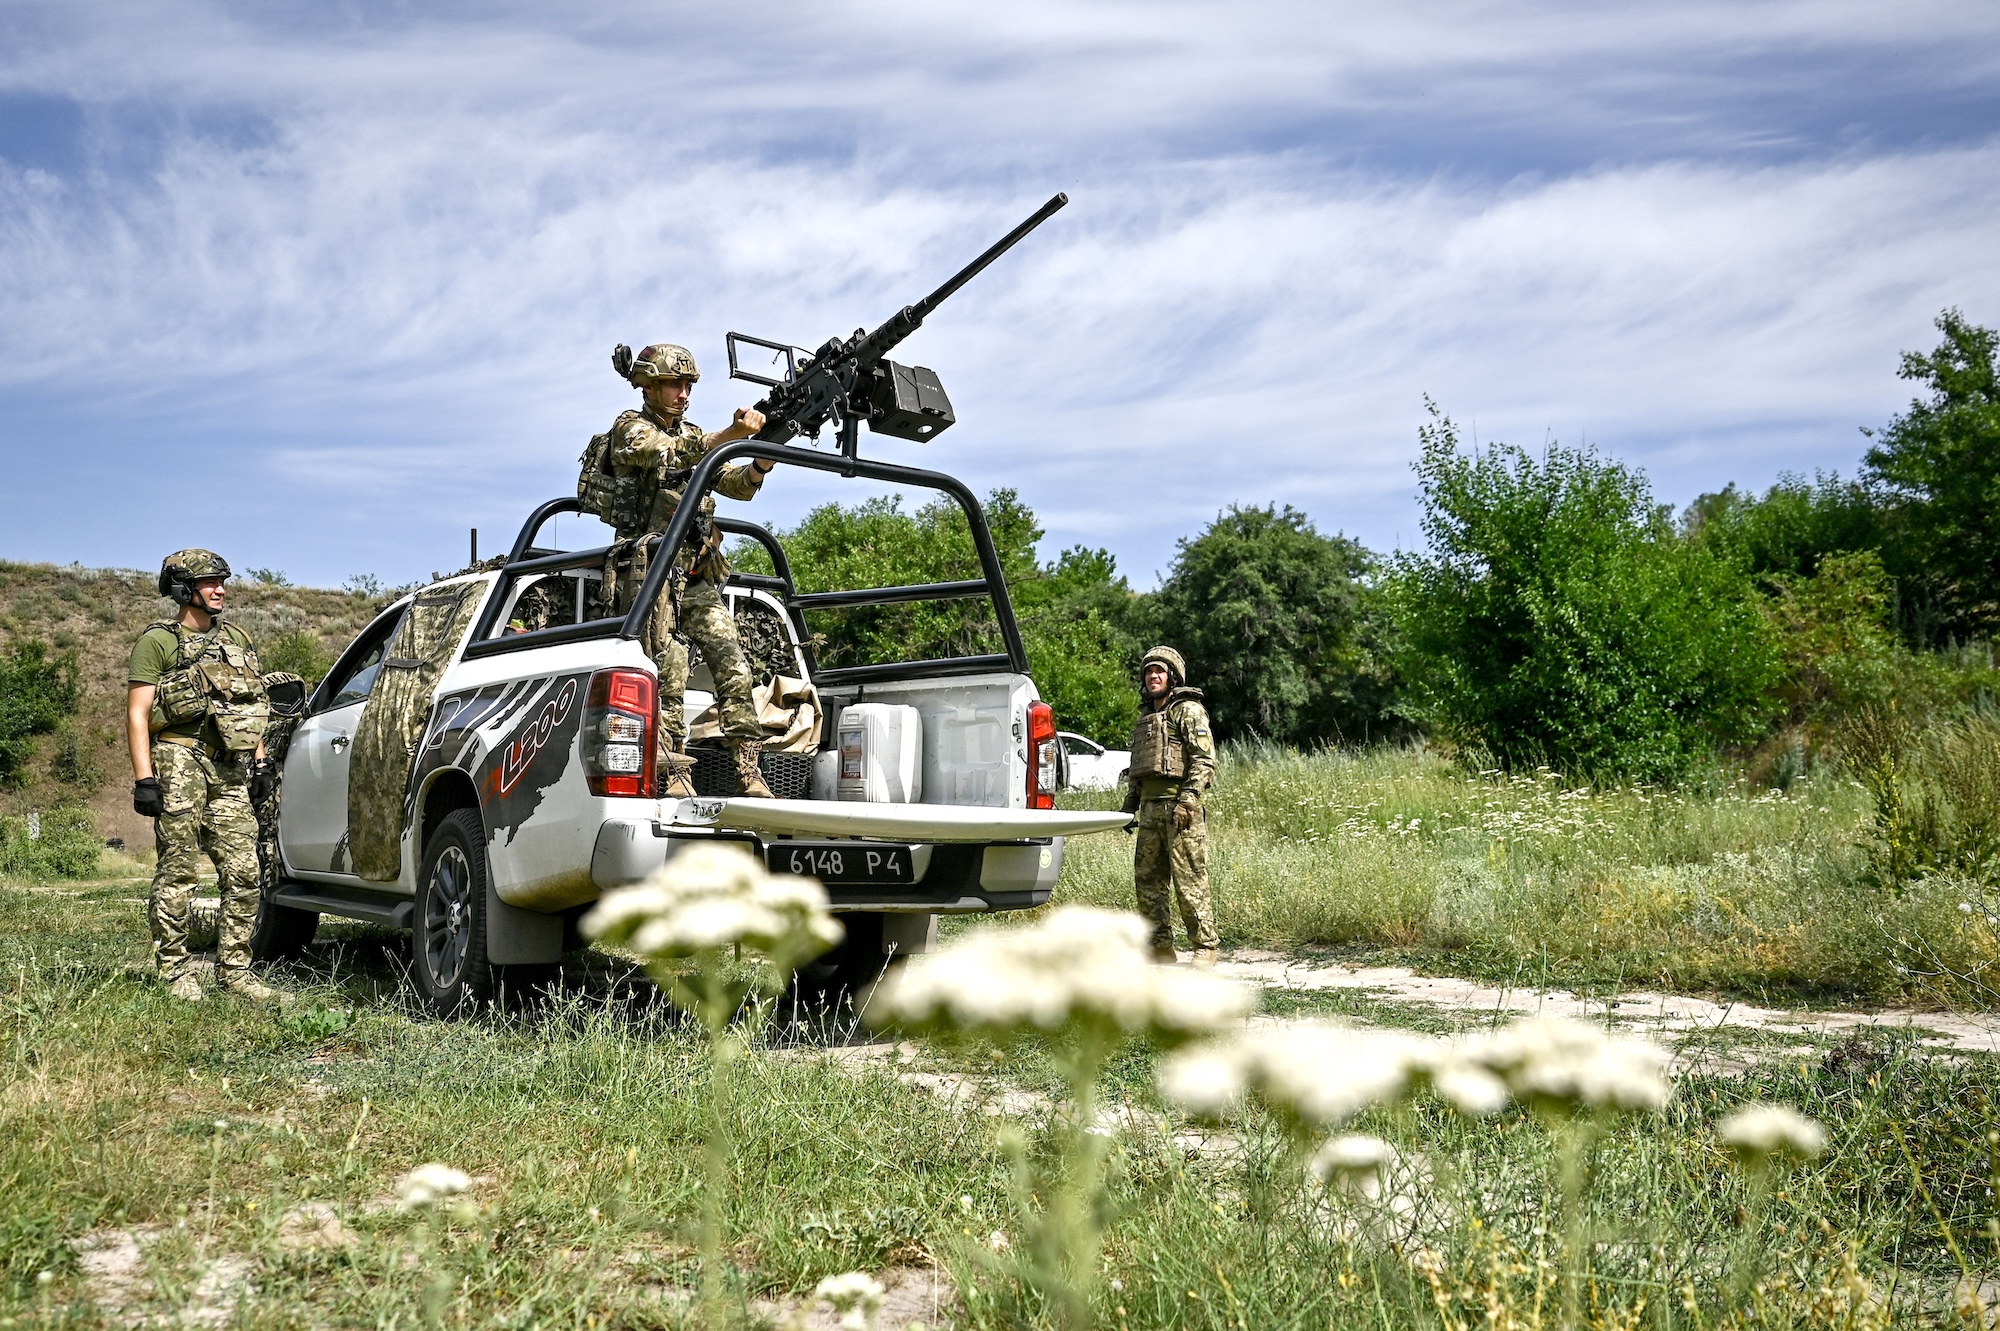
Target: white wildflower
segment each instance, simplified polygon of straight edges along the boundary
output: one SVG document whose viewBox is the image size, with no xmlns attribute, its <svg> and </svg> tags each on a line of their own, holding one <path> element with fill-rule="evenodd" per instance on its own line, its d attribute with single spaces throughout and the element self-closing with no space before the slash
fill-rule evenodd
<svg viewBox="0 0 2000 1331">
<path fill-rule="evenodd" d="M 1506 1083 L 1490 1072 L 1450 1054 L 1432 1063 L 1431 1084 L 1438 1095 L 1459 1112 L 1471 1117 L 1482 1117 L 1496 1113 L 1508 1103 L 1510 1096 Z"/>
<path fill-rule="evenodd" d="M 406 1173 L 395 1187 L 399 1208 L 406 1211 L 427 1207 L 468 1190 L 471 1180 L 463 1171 L 432 1161 Z"/>
<path fill-rule="evenodd" d="M 1457 1054 L 1467 1063 L 1499 1078 L 1513 1096 L 1544 1111 L 1567 1112 L 1578 1109 L 1658 1110 L 1664 1106 L 1670 1088 L 1666 1079 L 1667 1054 L 1649 1042 L 1610 1036 L 1600 1027 L 1560 1018 L 1534 1018 L 1461 1044 Z"/>
<path fill-rule="evenodd" d="M 1332 1022 L 1299 1022 L 1253 1028 L 1224 1043 L 1206 1045 L 1165 1060 L 1157 1077 L 1162 1094 L 1191 1112 L 1213 1118 L 1248 1094 L 1307 1125 L 1337 1125 L 1372 1105 L 1397 1101 L 1409 1092 L 1413 1073 L 1425 1067 L 1426 1042 L 1399 1033 L 1355 1028 Z"/>
<path fill-rule="evenodd" d="M 1307 1165 L 1311 1173 L 1323 1181 L 1359 1180 L 1365 1178 L 1378 1178 L 1397 1161 L 1397 1153 L 1391 1145 L 1380 1138 L 1364 1134 L 1346 1134 L 1331 1139 L 1318 1150 Z"/>
<path fill-rule="evenodd" d="M 1765 1104 L 1743 1106 L 1718 1124 L 1719 1135 L 1745 1161 L 1759 1162 L 1774 1156 L 1784 1156 L 1804 1160 L 1816 1158 L 1825 1148 L 1825 1132 L 1818 1123 L 1785 1106 Z"/>
<path fill-rule="evenodd" d="M 741 945 L 789 967 L 831 947 L 842 938 L 842 927 L 830 916 L 826 891 L 810 878 L 771 875 L 757 859 L 734 843 L 718 841 L 685 845 L 644 883 L 607 894 L 580 923 L 586 936 L 627 944 L 650 957 L 688 956 Z"/>
<path fill-rule="evenodd" d="M 815 1289 L 815 1298 L 829 1303 L 841 1316 L 840 1325 L 844 1331 L 864 1331 L 873 1326 L 884 1299 L 885 1288 L 865 1272 L 852 1271 L 823 1279 Z"/>
<path fill-rule="evenodd" d="M 1209 1033 L 1234 1022 L 1251 1008 L 1255 996 L 1243 985 L 1214 976 L 1153 965 L 1147 943 L 1149 926 L 1134 914 L 1068 905 L 1030 927 L 981 930 L 932 955 L 921 957 L 883 984 L 869 1010 L 871 1018 L 921 1029 L 1012 1033 L 1060 1028 L 1074 1022 L 1096 1023 L 1173 1038 Z"/>
</svg>

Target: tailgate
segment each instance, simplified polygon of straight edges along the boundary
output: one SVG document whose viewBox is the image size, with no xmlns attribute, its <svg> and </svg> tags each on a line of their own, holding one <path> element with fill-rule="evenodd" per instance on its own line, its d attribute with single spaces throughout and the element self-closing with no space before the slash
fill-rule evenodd
<svg viewBox="0 0 2000 1331">
<path fill-rule="evenodd" d="M 1019 841 L 1119 830 L 1133 820 L 1123 812 L 1038 810 L 997 807 L 787 800 L 739 797 L 680 799 L 670 821 L 679 826 L 718 826 L 770 835 L 861 837 L 933 843 Z"/>
</svg>

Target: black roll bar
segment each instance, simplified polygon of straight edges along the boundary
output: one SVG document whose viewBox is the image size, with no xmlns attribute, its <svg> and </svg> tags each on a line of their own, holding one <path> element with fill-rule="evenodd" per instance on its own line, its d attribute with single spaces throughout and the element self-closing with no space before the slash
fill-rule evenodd
<svg viewBox="0 0 2000 1331">
<path fill-rule="evenodd" d="M 938 490 L 953 496 L 965 513 L 984 574 L 984 590 L 993 601 L 1009 667 L 1016 673 L 1028 674 L 1028 664 L 997 553 L 980 505 L 968 487 L 948 474 L 861 458 L 826 454 L 814 450 L 756 440 L 744 440 L 719 447 L 707 453 L 693 471 L 682 492 L 688 498 L 678 505 L 662 539 L 662 551 L 679 551 L 698 508 L 695 497 L 706 495 L 717 473 L 727 463 L 747 459 L 760 459 L 822 471 Z M 673 558 L 656 557 L 618 635 L 631 641 L 642 636 L 646 615 L 664 586 Z"/>
<path fill-rule="evenodd" d="M 467 658 L 615 635 L 636 641 L 675 561 L 657 552 L 680 550 L 703 496 L 724 464 L 747 458 L 937 490 L 950 495 L 965 513 L 984 577 L 972 580 L 824 593 L 797 594 L 785 552 L 771 532 L 753 521 L 717 516 L 712 521 L 721 532 L 754 539 L 770 554 L 776 578 L 732 573 L 731 581 L 779 593 L 802 642 L 809 642 L 803 611 L 940 599 L 992 598 L 1005 652 L 1001 654 L 840 668 L 815 674 L 826 683 L 866 682 L 914 675 L 976 673 L 1005 669 L 1025 675 L 1029 668 L 998 554 L 979 502 L 966 485 L 942 472 L 750 439 L 711 450 L 694 468 L 683 490 L 684 495 L 656 549 L 645 580 L 625 616 L 557 626 L 496 638 L 491 635 L 513 584 L 520 575 L 601 564 L 611 547 L 572 552 L 542 551 L 532 543 L 550 517 L 583 512 L 579 499 L 557 498 L 539 505 L 524 523 L 463 654 Z"/>
</svg>

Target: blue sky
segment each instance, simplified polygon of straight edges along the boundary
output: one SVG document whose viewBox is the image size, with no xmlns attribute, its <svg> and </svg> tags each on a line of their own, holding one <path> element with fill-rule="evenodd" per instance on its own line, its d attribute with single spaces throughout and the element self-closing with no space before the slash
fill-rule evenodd
<svg viewBox="0 0 2000 1331">
<path fill-rule="evenodd" d="M 536 500 L 570 491 L 581 446 L 634 396 L 607 368 L 613 343 L 682 339 L 706 366 L 691 415 L 713 428 L 754 391 L 724 377 L 721 338 L 731 328 L 807 345 L 883 318 L 936 283 L 1058 189 L 1073 203 L 933 317 L 902 355 L 940 371 L 961 423 L 932 445 L 877 440 L 870 451 L 1020 490 L 1049 530 L 1045 551 L 1105 545 L 1141 587 L 1226 503 L 1289 503 L 1380 550 L 1419 541 L 1410 465 L 1426 393 L 1481 441 L 1588 443 L 1645 468 L 1662 500 L 1814 468 L 1853 470 L 1863 439 L 1911 395 L 1893 375 L 1898 351 L 1932 346 L 1941 307 L 2000 323 L 2000 8 L 1964 3 L 1427 4 L 669 4 L 222 4 L 11 1 L 0 22 L 0 557 L 145 567 L 188 543 L 324 585 L 363 571 L 400 583 L 461 562 L 468 525 L 496 548 Z M 780 524 L 856 488 L 780 473 L 749 513 Z"/>
</svg>

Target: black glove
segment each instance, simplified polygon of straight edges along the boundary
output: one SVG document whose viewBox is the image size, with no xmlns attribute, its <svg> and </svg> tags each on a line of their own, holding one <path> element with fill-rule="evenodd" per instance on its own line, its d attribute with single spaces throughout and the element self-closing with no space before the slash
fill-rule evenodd
<svg viewBox="0 0 2000 1331">
<path fill-rule="evenodd" d="M 159 781 L 155 776 L 135 780 L 132 797 L 134 812 L 146 818 L 159 818 L 164 812 L 163 795 Z"/>
<path fill-rule="evenodd" d="M 278 781 L 278 775 L 274 762 L 269 757 L 256 759 L 251 763 L 248 784 L 249 797 L 253 805 L 261 804 L 275 791 Z"/>
</svg>

